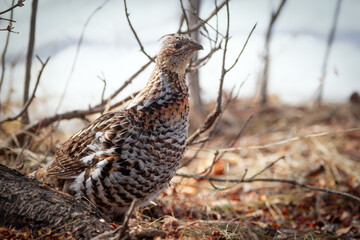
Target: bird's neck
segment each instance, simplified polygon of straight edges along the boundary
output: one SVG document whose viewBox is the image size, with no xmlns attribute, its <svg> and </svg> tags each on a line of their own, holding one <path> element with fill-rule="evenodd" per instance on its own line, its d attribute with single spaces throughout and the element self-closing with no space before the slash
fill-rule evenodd
<svg viewBox="0 0 360 240">
<path fill-rule="evenodd" d="M 126 109 L 135 108 L 139 110 L 145 107 L 153 106 L 160 107 L 164 104 L 168 105 L 171 102 L 177 102 L 185 104 L 188 109 L 188 101 L 189 96 L 188 89 L 185 78 L 185 72 L 181 73 L 175 72 L 156 64 L 156 65 L 146 85 L 132 101 L 131 101 Z"/>
</svg>

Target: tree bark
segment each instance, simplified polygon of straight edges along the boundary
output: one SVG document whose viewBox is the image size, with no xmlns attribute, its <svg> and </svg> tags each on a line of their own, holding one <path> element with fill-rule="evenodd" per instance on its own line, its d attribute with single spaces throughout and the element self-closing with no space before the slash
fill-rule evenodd
<svg viewBox="0 0 360 240">
<path fill-rule="evenodd" d="M 273 12 L 270 20 L 266 35 L 265 44 L 264 64 L 263 69 L 262 76 L 260 79 L 260 103 L 262 106 L 266 105 L 268 101 L 267 97 L 268 87 L 269 70 L 270 60 L 270 44 L 272 35 L 272 31 L 275 23 L 278 18 L 283 7 L 286 2 L 286 0 L 282 0 L 278 8 L 275 12 Z"/>
<path fill-rule="evenodd" d="M 324 83 L 326 76 L 328 61 L 334 38 L 336 31 L 338 20 L 338 18 L 341 6 L 342 1 L 341 0 L 337 0 L 337 2 L 333 18 L 333 21 L 331 29 L 328 37 L 326 49 L 323 62 L 322 69 L 322 74 L 320 79 L 320 83 L 315 101 L 315 103 L 317 106 L 321 105 L 323 98 L 323 93 Z"/>
<path fill-rule="evenodd" d="M 193 102 L 193 108 L 200 114 L 205 116 L 205 111 L 203 102 L 201 96 L 201 89 L 199 81 L 199 72 L 200 71 L 196 70 L 191 72 L 188 75 L 188 79 L 189 81 L 191 98 Z M 188 15 L 189 24 L 190 28 L 198 24 L 199 22 L 200 0 L 190 0 L 188 3 L 188 10 L 189 8 L 190 12 Z M 199 41 L 199 30 L 197 30 L 190 33 L 191 37 L 192 37 L 197 41 Z M 197 51 L 192 58 L 193 63 L 196 59 L 197 61 L 198 55 Z"/>
<path fill-rule="evenodd" d="M 31 230 L 32 238 L 51 236 L 57 237 L 71 233 L 71 236 L 77 239 L 89 239 L 98 235 L 104 232 L 114 230 L 110 224 L 102 220 L 100 216 L 93 207 L 89 203 L 89 207 L 84 201 L 77 200 L 70 196 L 58 192 L 52 189 L 48 186 L 36 180 L 29 178 L 18 172 L 0 164 L 0 226 L 6 227 L 10 229 L 14 228 L 19 229 L 26 227 Z M 48 229 L 47 233 L 44 235 L 42 229 Z"/>
<path fill-rule="evenodd" d="M 25 105 L 28 100 L 29 96 L 29 92 L 31 75 L 31 70 L 33 53 L 35 41 L 36 18 L 37 14 L 37 10 L 38 0 L 33 0 L 32 5 L 31 17 L 30 22 L 30 31 L 28 47 L 27 55 L 26 60 L 25 81 L 24 85 L 24 89 L 23 104 Z M 22 123 L 27 124 L 29 123 L 29 118 L 28 111 L 25 111 L 22 116 L 21 121 Z"/>
</svg>

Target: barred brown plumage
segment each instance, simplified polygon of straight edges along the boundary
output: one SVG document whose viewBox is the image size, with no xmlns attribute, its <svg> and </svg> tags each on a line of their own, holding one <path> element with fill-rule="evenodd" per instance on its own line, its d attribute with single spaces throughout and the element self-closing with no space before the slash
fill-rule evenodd
<svg viewBox="0 0 360 240">
<path fill-rule="evenodd" d="M 75 134 L 60 147 L 51 162 L 43 169 L 36 173 L 35 177 L 67 193 L 80 197 L 85 197 L 110 216 L 114 218 L 119 218 L 125 213 L 134 199 L 137 206 L 143 206 L 155 198 L 165 189 L 177 170 L 184 152 L 188 130 L 189 96 L 185 78 L 186 67 L 195 51 L 204 48 L 190 37 L 185 35 L 172 34 L 167 36 L 156 59 L 156 65 L 146 85 L 124 110 L 105 114 L 86 127 Z"/>
</svg>

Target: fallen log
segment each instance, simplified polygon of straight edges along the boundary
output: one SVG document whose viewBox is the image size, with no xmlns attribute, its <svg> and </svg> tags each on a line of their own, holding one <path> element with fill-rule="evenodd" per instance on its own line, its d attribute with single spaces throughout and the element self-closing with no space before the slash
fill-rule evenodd
<svg viewBox="0 0 360 240">
<path fill-rule="evenodd" d="M 115 228 L 103 219 L 99 214 L 94 207 L 72 197 L 59 192 L 40 182 L 30 178 L 18 172 L 0 164 L 0 227 L 4 227 L 8 229 L 22 229 L 26 228 L 30 230 L 30 238 L 35 238 L 39 237 L 44 238 L 48 237 L 71 236 L 77 239 L 89 239 L 107 231 L 111 231 Z"/>
</svg>

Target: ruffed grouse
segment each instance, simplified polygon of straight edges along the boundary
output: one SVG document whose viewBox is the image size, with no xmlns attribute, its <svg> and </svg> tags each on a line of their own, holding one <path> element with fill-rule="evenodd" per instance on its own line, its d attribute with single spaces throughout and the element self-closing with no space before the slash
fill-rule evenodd
<svg viewBox="0 0 360 240">
<path fill-rule="evenodd" d="M 43 169 L 34 174 L 36 178 L 50 184 L 67 193 L 80 197 L 85 197 L 110 216 L 114 218 L 122 217 L 134 199 L 137 206 L 143 206 L 155 198 L 165 189 L 177 170 L 184 152 L 188 130 L 189 96 L 185 78 L 185 71 L 188 63 L 194 52 L 204 48 L 193 39 L 185 35 L 171 34 L 166 38 L 157 56 L 155 67 L 145 87 L 129 104 L 125 109 L 105 114 L 67 140 L 56 153 L 53 160 Z"/>
</svg>

